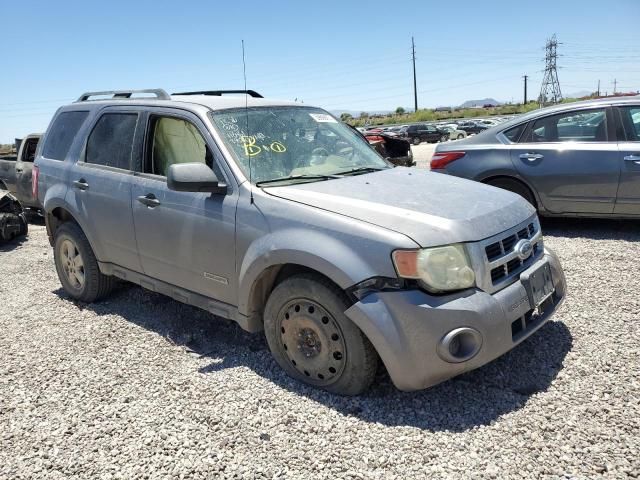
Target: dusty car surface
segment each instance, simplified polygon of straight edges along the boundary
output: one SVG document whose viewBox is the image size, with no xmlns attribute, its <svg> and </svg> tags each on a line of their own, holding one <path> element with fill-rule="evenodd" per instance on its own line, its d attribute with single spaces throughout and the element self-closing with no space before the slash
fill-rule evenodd
<svg viewBox="0 0 640 480">
<path fill-rule="evenodd" d="M 161 89 L 142 92 L 155 98 L 138 98 L 135 91 L 86 93 L 75 103 L 59 108 L 44 136 L 36 163 L 37 194 L 46 211 L 46 223 L 61 284 L 70 297 L 90 303 L 108 295 L 117 277 L 236 321 L 249 332 L 264 330 L 273 358 L 292 377 L 335 393 L 351 395 L 364 391 L 374 379 L 380 357 L 399 390 L 423 389 L 493 360 L 532 335 L 549 319 L 565 296 L 565 279 L 557 256 L 545 247 L 534 207 L 513 193 L 455 177 L 390 165 L 359 135 L 324 110 L 291 102 L 264 99 L 258 93 L 213 91 L 169 95 Z M 92 101 L 96 94 L 112 98 Z"/>
<path fill-rule="evenodd" d="M 540 214 L 548 216 L 589 216 L 638 217 L 640 213 L 640 96 L 594 100 L 560 105 L 538 110 L 503 123 L 471 138 L 449 145 L 438 145 L 431 164 L 432 170 L 487 183 L 519 194 L 537 208 Z"/>
</svg>

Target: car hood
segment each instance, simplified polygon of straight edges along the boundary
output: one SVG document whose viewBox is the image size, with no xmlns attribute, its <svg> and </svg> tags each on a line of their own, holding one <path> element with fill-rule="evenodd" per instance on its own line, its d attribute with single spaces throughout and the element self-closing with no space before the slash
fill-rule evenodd
<svg viewBox="0 0 640 480">
<path fill-rule="evenodd" d="M 333 212 L 404 234 L 423 247 L 480 240 L 494 235 L 525 221 L 535 213 L 535 209 L 521 197 L 510 192 L 468 180 L 418 169 L 398 167 L 378 172 L 312 183 L 264 188 L 265 192 L 271 195 Z"/>
</svg>

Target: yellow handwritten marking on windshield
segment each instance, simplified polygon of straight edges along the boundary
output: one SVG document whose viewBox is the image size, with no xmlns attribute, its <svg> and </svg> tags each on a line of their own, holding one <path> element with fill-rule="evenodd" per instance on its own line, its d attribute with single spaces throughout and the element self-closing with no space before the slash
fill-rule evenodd
<svg viewBox="0 0 640 480">
<path fill-rule="evenodd" d="M 282 143 L 278 141 L 275 141 L 270 144 L 270 148 L 273 152 L 278 153 L 282 153 L 286 152 L 286 148 Z"/>
<path fill-rule="evenodd" d="M 256 144 L 256 136 L 242 136 L 241 139 L 245 153 L 249 157 L 255 156 L 259 154 L 263 151 L 268 151 L 270 150 L 275 153 L 283 153 L 287 151 L 286 146 L 282 143 L 278 141 L 274 141 L 268 146 L 264 145 L 260 146 Z"/>
<path fill-rule="evenodd" d="M 262 151 L 261 147 L 256 145 L 256 138 L 253 136 L 241 136 L 241 141 L 243 142 L 243 146 L 246 155 L 250 157 L 258 155 Z"/>
</svg>

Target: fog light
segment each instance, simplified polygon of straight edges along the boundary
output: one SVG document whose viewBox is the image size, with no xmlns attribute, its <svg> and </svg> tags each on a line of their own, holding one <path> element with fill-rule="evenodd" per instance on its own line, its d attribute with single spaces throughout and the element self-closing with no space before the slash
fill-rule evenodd
<svg viewBox="0 0 640 480">
<path fill-rule="evenodd" d="M 482 344 L 482 335 L 476 330 L 469 327 L 461 327 L 448 332 L 442 339 L 438 345 L 437 350 L 439 356 L 444 360 L 450 363 L 458 363 L 470 360 L 479 352 Z"/>
</svg>

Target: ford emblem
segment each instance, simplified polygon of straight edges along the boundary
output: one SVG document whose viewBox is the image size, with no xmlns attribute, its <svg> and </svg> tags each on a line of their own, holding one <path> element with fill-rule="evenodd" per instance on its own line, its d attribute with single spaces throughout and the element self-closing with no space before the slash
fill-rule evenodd
<svg viewBox="0 0 640 480">
<path fill-rule="evenodd" d="M 532 254 L 533 250 L 533 245 L 529 240 L 523 239 L 516 244 L 514 249 L 518 256 L 520 260 L 524 261 L 526 259 Z"/>
</svg>

